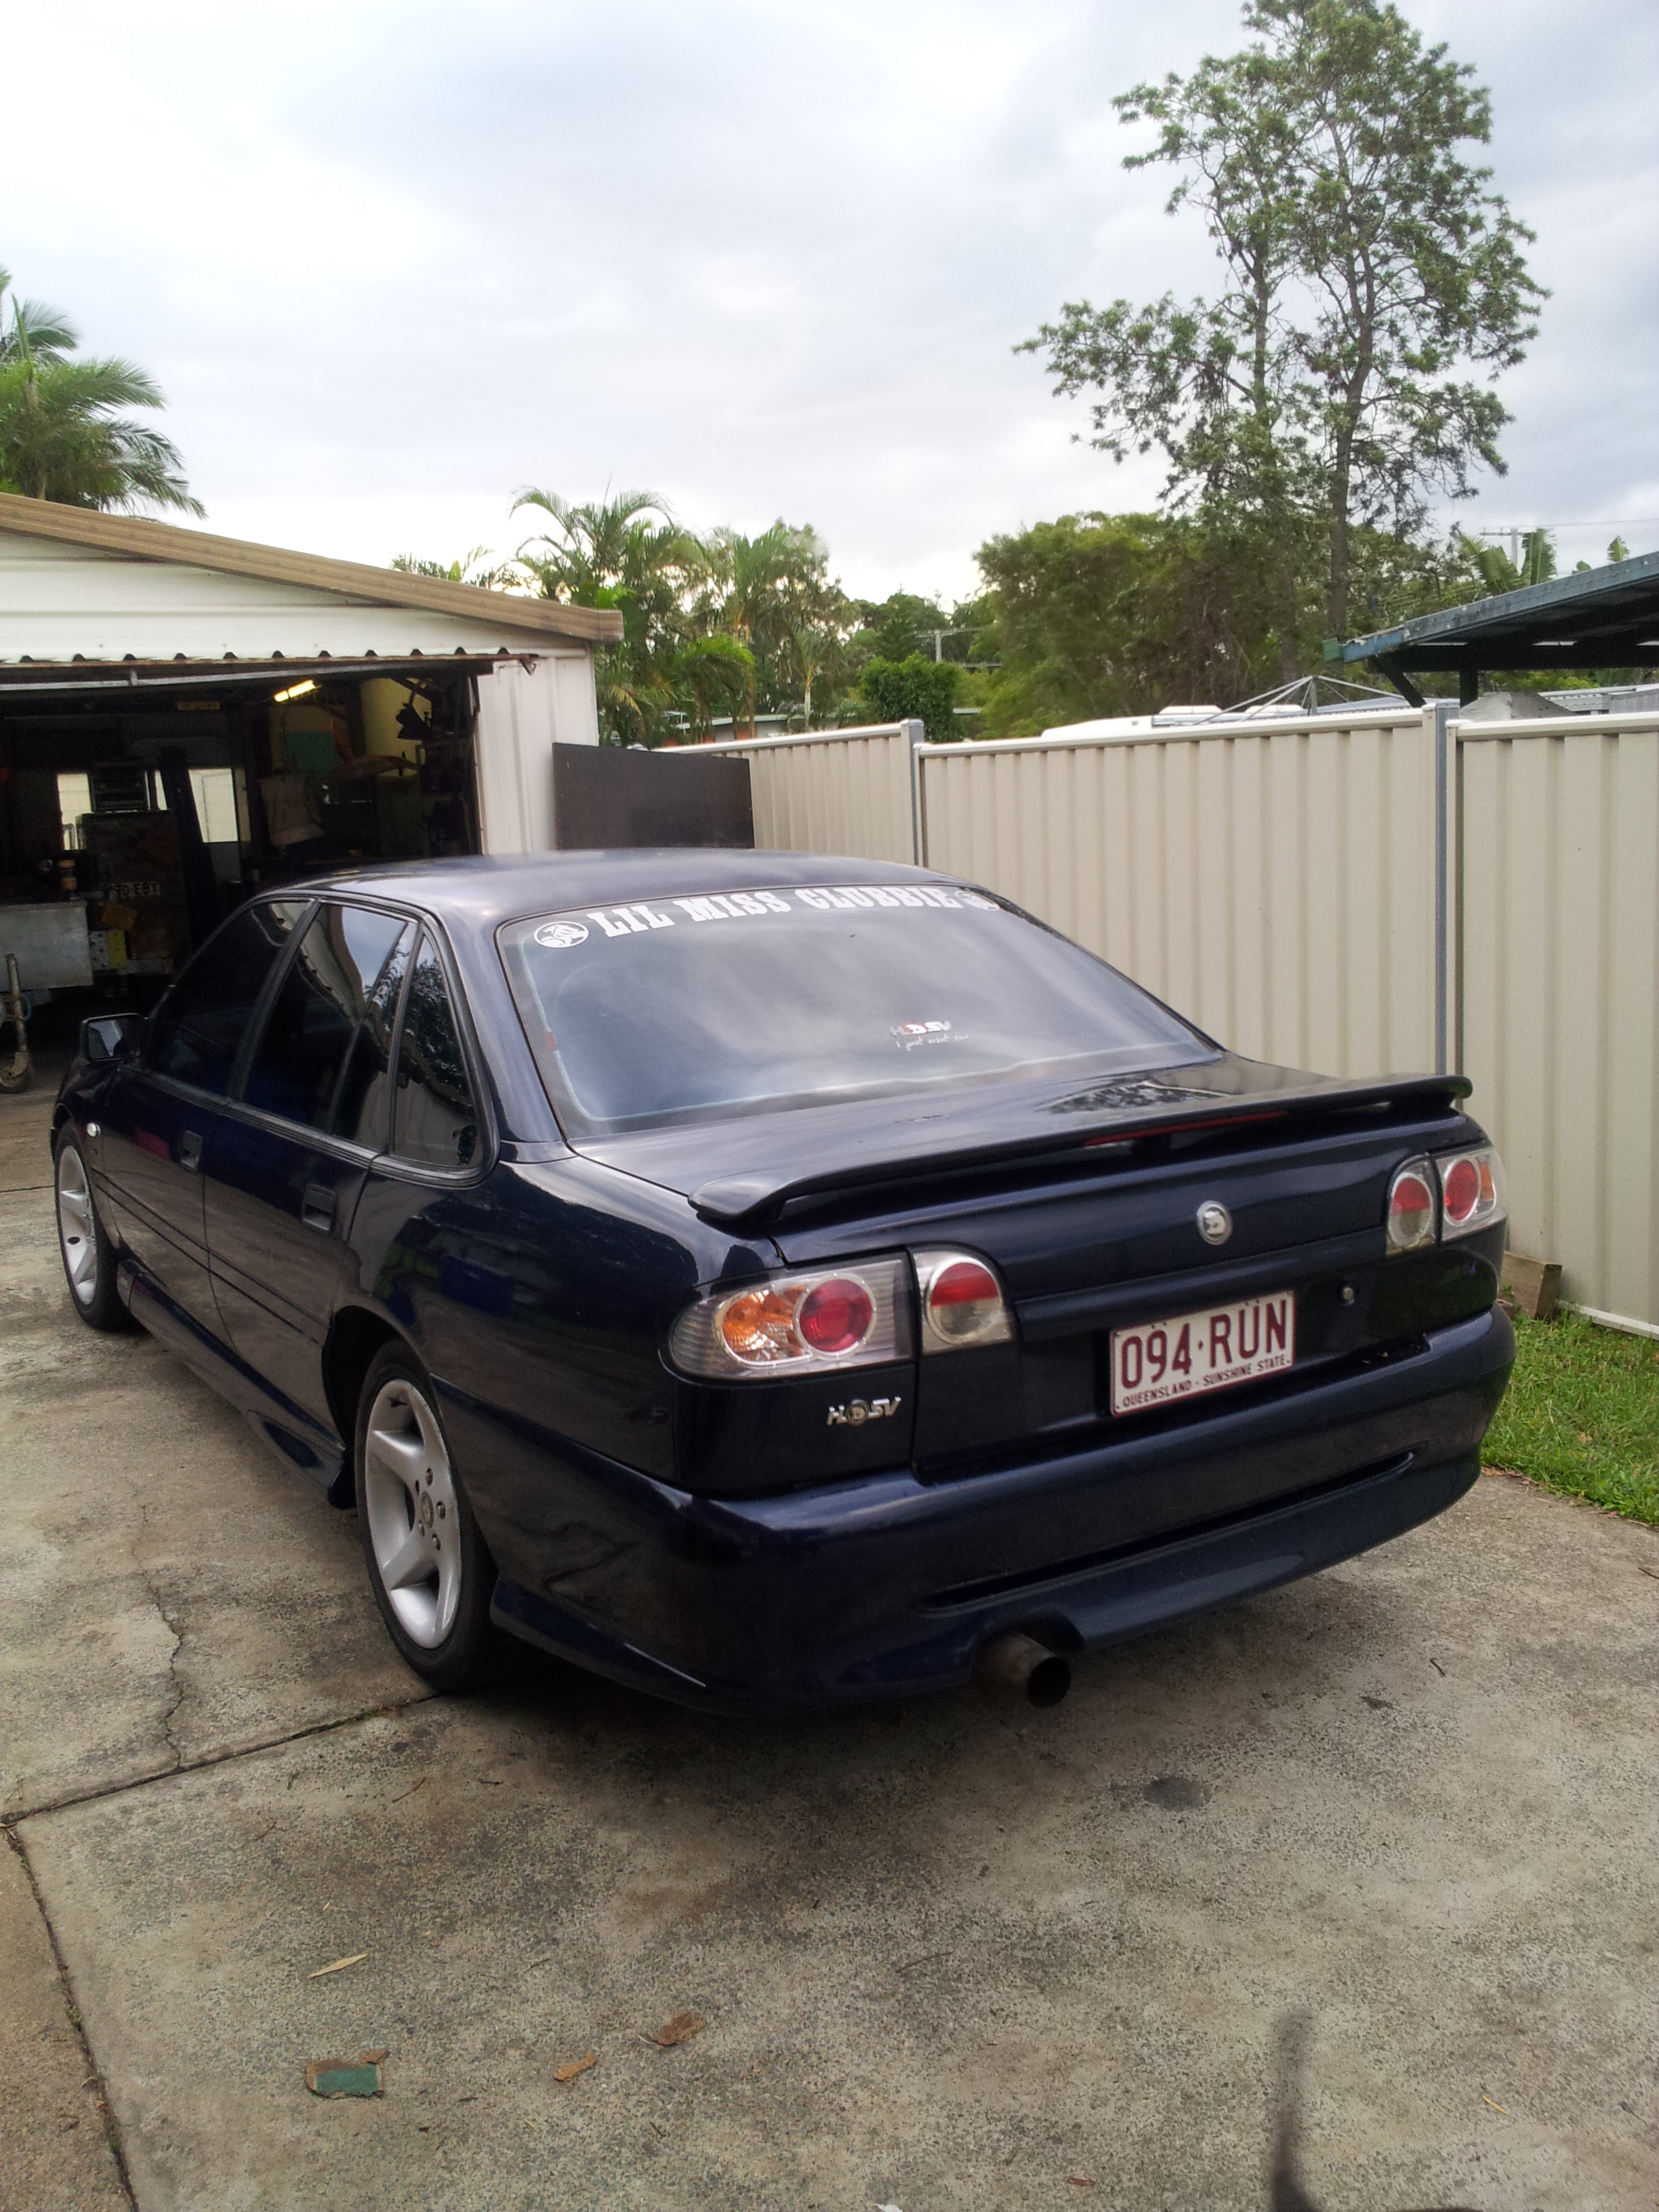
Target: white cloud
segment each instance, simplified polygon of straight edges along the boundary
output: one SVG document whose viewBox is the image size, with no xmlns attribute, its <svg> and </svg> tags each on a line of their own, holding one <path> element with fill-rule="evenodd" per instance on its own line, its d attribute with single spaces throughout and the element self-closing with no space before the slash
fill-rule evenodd
<svg viewBox="0 0 1659 2212">
<path fill-rule="evenodd" d="M 1039 362 L 1010 350 L 1064 299 L 1198 288 L 1207 264 L 1195 225 L 1164 217 L 1161 179 L 1124 173 L 1111 94 L 1236 41 L 1231 0 L 1181 0 L 1158 10 L 1074 0 L 731 1 L 578 9 L 571 0 L 485 0 L 467 9 L 360 0 L 253 11 L 164 4 L 145 11 L 70 3 L 9 27 L 13 87 L 73 86 L 68 97 L 13 98 L 0 150 L 1 256 L 28 291 L 67 307 L 96 349 L 131 353 L 156 374 L 211 527 L 370 559 L 516 542 L 507 500 L 526 481 L 584 495 L 626 483 L 659 488 L 694 522 L 814 521 L 850 588 L 970 588 L 972 548 L 987 535 L 1073 507 L 1147 503 L 1158 489 L 1154 463 L 1119 470 L 1070 440 L 1085 411 L 1050 399 Z M 1535 265 L 1554 292 L 1533 358 L 1509 380 L 1510 477 L 1474 504 L 1475 522 L 1595 520 L 1563 550 L 1600 554 L 1603 519 L 1659 512 L 1650 363 L 1654 356 L 1651 105 L 1659 18 L 1613 0 L 1580 0 L 1571 29 L 1547 0 L 1414 0 L 1408 11 L 1494 88 L 1498 182 L 1540 233 Z"/>
</svg>

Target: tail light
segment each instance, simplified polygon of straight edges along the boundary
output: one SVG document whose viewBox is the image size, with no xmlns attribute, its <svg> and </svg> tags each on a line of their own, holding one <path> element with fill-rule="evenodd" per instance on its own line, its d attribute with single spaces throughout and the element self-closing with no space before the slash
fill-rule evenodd
<svg viewBox="0 0 1659 2212">
<path fill-rule="evenodd" d="M 911 1344 L 908 1268 L 902 1255 L 857 1262 L 843 1268 L 779 1275 L 699 1300 L 679 1316 L 670 1331 L 669 1349 L 676 1365 L 690 1374 L 728 1381 L 885 1364 L 909 1358 Z"/>
<path fill-rule="evenodd" d="M 921 1308 L 922 1352 L 929 1353 L 1009 1341 L 1014 1333 L 1000 1284 L 992 1269 L 975 1255 L 956 1251 L 918 1251 L 914 1256 Z"/>
<path fill-rule="evenodd" d="M 1434 1170 L 1426 1157 L 1418 1157 L 1405 1163 L 1395 1171 L 1389 1186 L 1386 1214 L 1388 1248 L 1390 1253 L 1412 1251 L 1432 1244 L 1436 1240 L 1437 1206 Z"/>
<path fill-rule="evenodd" d="M 921 1312 L 922 1351 L 932 1353 L 1010 1341 L 1014 1331 L 1001 1285 L 994 1270 L 977 1255 L 956 1250 L 929 1250 L 854 1262 L 840 1268 L 776 1275 L 700 1299 L 680 1315 L 669 1331 L 669 1353 L 675 1365 L 688 1375 L 721 1380 L 750 1380 L 882 1364 L 910 1358 L 914 1339 L 910 1269 L 913 1259 Z"/>
<path fill-rule="evenodd" d="M 1407 1252 L 1467 1236 L 1502 1220 L 1506 1215 L 1506 1191 L 1502 1162 L 1496 1150 L 1489 1146 L 1430 1158 L 1418 1156 L 1396 1169 L 1389 1186 L 1386 1218 L 1388 1249 L 1390 1253 Z"/>
<path fill-rule="evenodd" d="M 1502 1162 L 1494 1148 L 1486 1147 L 1439 1158 L 1436 1162 L 1439 1178 L 1443 1240 L 1450 1240 L 1476 1232 L 1506 1216 L 1506 1192 Z"/>
</svg>

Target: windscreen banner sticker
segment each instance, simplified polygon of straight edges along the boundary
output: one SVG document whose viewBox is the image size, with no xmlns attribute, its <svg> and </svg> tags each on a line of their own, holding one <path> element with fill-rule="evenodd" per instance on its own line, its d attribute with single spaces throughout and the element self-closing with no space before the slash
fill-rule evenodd
<svg viewBox="0 0 1659 2212">
<path fill-rule="evenodd" d="M 609 939 L 682 926 L 790 915 L 802 908 L 823 913 L 874 908 L 974 908 L 997 912 L 999 902 L 985 894 L 957 887 L 908 885 L 798 886 L 787 892 L 768 890 L 637 902 L 587 911 L 586 922 L 568 919 L 545 923 L 533 931 L 533 942 L 547 949 L 564 951 L 588 940 L 591 922 Z M 924 1042 L 938 1032 L 939 1024 L 906 1024 L 907 1041 Z"/>
</svg>

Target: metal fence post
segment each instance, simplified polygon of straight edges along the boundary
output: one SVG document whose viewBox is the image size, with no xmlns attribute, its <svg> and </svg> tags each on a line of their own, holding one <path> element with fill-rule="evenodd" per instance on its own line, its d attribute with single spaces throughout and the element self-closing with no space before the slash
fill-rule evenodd
<svg viewBox="0 0 1659 2212">
<path fill-rule="evenodd" d="M 922 749 L 926 743 L 926 726 L 921 720 L 911 719 L 901 725 L 908 744 L 911 798 L 913 861 L 919 866 L 927 866 L 927 846 L 924 799 L 922 782 Z"/>
<path fill-rule="evenodd" d="M 1449 1073 L 1449 962 L 1450 955 L 1449 897 L 1451 865 L 1449 803 L 1450 788 L 1449 724 L 1461 711 L 1458 701 L 1442 699 L 1432 702 L 1435 797 L 1434 803 L 1434 1038 L 1436 1073 Z"/>
</svg>

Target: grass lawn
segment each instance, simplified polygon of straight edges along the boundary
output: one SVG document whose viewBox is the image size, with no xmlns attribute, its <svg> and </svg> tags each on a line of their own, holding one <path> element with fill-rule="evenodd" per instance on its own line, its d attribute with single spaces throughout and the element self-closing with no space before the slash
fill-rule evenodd
<svg viewBox="0 0 1659 2212">
<path fill-rule="evenodd" d="M 1585 1498 L 1632 1519 L 1659 1524 L 1659 1342 L 1603 1328 L 1575 1315 L 1562 1315 L 1546 1323 L 1516 1316 L 1517 1358 L 1508 1391 L 1482 1451 L 1487 1465 L 1520 1472 L 1547 1487 Z"/>
</svg>

